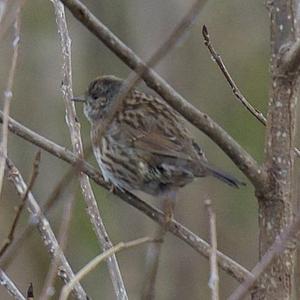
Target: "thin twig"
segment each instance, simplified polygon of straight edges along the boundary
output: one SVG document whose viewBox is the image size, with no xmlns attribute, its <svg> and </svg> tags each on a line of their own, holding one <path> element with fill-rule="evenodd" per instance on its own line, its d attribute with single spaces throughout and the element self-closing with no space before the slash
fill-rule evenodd
<svg viewBox="0 0 300 300">
<path fill-rule="evenodd" d="M 39 167 L 41 156 L 41 151 L 39 150 L 36 154 L 33 163 L 32 171 L 29 183 L 25 192 L 23 196 L 22 195 L 21 203 L 16 209 L 16 213 L 11 228 L 7 237 L 3 245 L 0 250 L 0 258 L 4 254 L 8 247 L 10 246 L 14 239 L 14 236 L 17 224 L 21 215 L 21 213 L 25 205 L 28 195 L 29 192 L 31 191 L 39 172 Z"/>
<path fill-rule="evenodd" d="M 148 246 L 146 258 L 146 264 L 145 281 L 143 285 L 142 294 L 141 299 L 144 300 L 155 299 L 155 287 L 159 264 L 159 259 L 161 255 L 162 245 L 163 247 L 164 240 L 166 233 L 166 227 L 162 226 L 157 229 L 157 230 L 155 234 L 156 239 L 162 241 L 158 243 L 153 243 Z"/>
<path fill-rule="evenodd" d="M 77 157 L 83 158 L 83 149 L 80 130 L 80 125 L 76 117 L 75 104 L 70 100 L 73 98 L 72 83 L 71 52 L 71 39 L 70 39 L 65 16 L 64 6 L 57 0 L 52 0 L 55 11 L 56 19 L 62 52 L 63 60 L 62 68 L 63 72 L 62 91 L 66 109 L 66 121 L 69 128 L 73 149 L 73 150 Z M 87 207 L 87 212 L 97 236 L 99 243 L 103 250 L 106 250 L 112 247 L 112 245 L 103 222 L 100 215 L 95 197 L 92 190 L 88 177 L 80 171 L 79 176 L 80 185 Z M 107 260 L 107 264 L 117 299 L 124 300 L 128 299 L 127 293 L 124 284 L 116 257 L 113 255 Z"/>
<path fill-rule="evenodd" d="M 114 118 L 116 114 L 121 107 L 124 100 L 130 92 L 138 83 L 143 75 L 148 69 L 148 68 L 152 68 L 164 58 L 179 42 L 183 37 L 187 35 L 192 26 L 196 21 L 198 16 L 201 11 L 207 0 L 196 0 L 188 12 L 181 20 L 168 37 L 159 48 L 155 51 L 151 57 L 146 63 L 146 65 L 140 65 L 130 73 L 128 77 L 121 88 L 116 100 L 110 110 L 109 116 L 105 119 L 105 123 L 101 122 L 101 125 L 98 131 L 99 133 L 99 140 L 103 134 Z"/>
<path fill-rule="evenodd" d="M 24 5 L 26 1 L 24 0 L 10 0 L 4 1 L 6 0 L 2 1 L 1 2 L 2 6 L 0 10 L 0 41 L 1 41 L 7 32 L 8 30 L 15 21 L 20 10 Z M 5 2 L 7 3 L 2 3 Z"/>
<path fill-rule="evenodd" d="M 298 232 L 299 234 L 300 228 L 300 212 L 299 210 L 293 223 L 284 230 L 281 234 L 277 236 L 273 244 L 266 253 L 256 265 L 251 272 L 254 276 L 248 278 L 233 292 L 229 298 L 229 300 L 234 300 L 243 299 L 247 293 L 253 286 L 258 279 L 262 276 L 265 271 L 272 263 L 274 259 L 284 252 L 287 248 L 292 249 L 296 247 L 297 237 Z"/>
<path fill-rule="evenodd" d="M 221 71 L 222 72 L 231 88 L 234 95 L 247 110 L 254 116 L 264 125 L 266 125 L 266 119 L 262 113 L 251 105 L 246 99 L 240 91 L 228 71 L 221 57 L 216 51 L 213 46 L 211 42 L 207 27 L 203 24 L 202 30 L 202 34 L 204 38 L 205 44 L 209 51 L 212 56 L 213 61 L 218 65 Z"/>
<path fill-rule="evenodd" d="M 176 110 L 185 118 L 211 138 L 232 160 L 249 179 L 258 190 L 263 191 L 266 185 L 267 179 L 267 173 L 258 164 L 249 153 L 248 153 L 220 126 L 206 114 L 201 112 L 189 103 L 153 70 L 148 68 L 144 62 L 103 24 L 78 0 L 60 0 L 67 6 L 74 16 L 127 65 L 134 70 L 143 66 L 146 70 L 141 76 L 149 87 L 153 89 Z"/>
<path fill-rule="evenodd" d="M 212 208 L 211 200 L 207 199 L 205 203 L 209 219 L 210 231 L 211 252 L 210 255 L 210 273 L 209 284 L 208 284 L 211 290 L 211 299 L 214 300 L 218 300 L 219 298 L 219 277 L 217 263 L 217 242 L 216 221 L 216 217 L 214 212 Z"/>
<path fill-rule="evenodd" d="M 68 163 L 74 165 L 77 169 L 80 165 L 80 170 L 89 176 L 94 182 L 110 191 L 110 187 L 102 178 L 98 170 L 85 161 L 80 160 L 70 151 L 64 147 L 60 146 L 40 135 L 22 125 L 11 118 L 9 118 L 9 130 L 13 133 L 19 136 L 25 140 L 43 149 L 58 158 L 63 160 Z M 210 247 L 207 242 L 206 242 L 179 223 L 173 220 L 171 220 L 167 230 L 172 233 L 189 245 L 196 251 L 207 258 L 209 258 L 210 252 Z M 164 225 L 165 221 L 165 217 L 163 213 L 140 199 L 131 193 L 114 190 L 113 192 L 122 200 L 129 204 L 148 216 L 150 218 L 161 225 Z M 251 276 L 251 273 L 245 268 L 222 253 L 218 251 L 218 262 L 220 267 L 229 274 L 239 281 L 243 281 L 246 276 Z M 0 123 L 2 120 L 2 114 L 0 110 Z"/>
<path fill-rule="evenodd" d="M 0 257 L 0 266 L 4 271 L 10 263 L 12 258 L 16 256 L 18 252 L 22 249 L 22 245 L 32 233 L 36 227 L 33 222 L 29 222 L 21 231 L 16 237 L 13 241 L 10 246 L 4 254 L 4 255 Z M 52 191 L 43 205 L 41 209 L 43 214 L 47 215 L 48 213 L 61 197 L 62 194 L 69 185 L 75 174 L 74 168 L 70 168 L 62 177 L 55 186 Z"/>
<path fill-rule="evenodd" d="M 121 242 L 114 246 L 97 256 L 84 266 L 69 283 L 64 286 L 61 292 L 59 300 L 67 300 L 68 297 L 74 285 L 84 278 L 84 277 L 94 269 L 96 268 L 98 264 L 99 264 L 113 255 L 122 250 L 141 245 L 142 244 L 150 242 L 155 242 L 155 240 L 151 238 L 147 237 L 143 237 L 145 238 L 141 238 L 128 242 Z"/>
<path fill-rule="evenodd" d="M 67 243 L 68 236 L 70 224 L 72 216 L 75 196 L 74 197 L 74 193 L 67 201 L 65 204 L 62 216 L 63 216 L 62 219 L 58 235 L 58 242 L 60 246 L 62 251 L 64 251 L 66 247 Z M 51 262 L 50 267 L 45 280 L 39 300 L 46 300 L 53 296 L 54 288 L 54 284 L 57 274 L 57 268 L 59 260 L 57 256 L 55 256 L 53 260 Z"/>
<path fill-rule="evenodd" d="M 59 258 L 60 269 L 61 271 L 59 274 L 60 278 L 65 282 L 69 282 L 74 276 L 74 274 L 68 262 L 60 248 L 58 243 L 48 221 L 43 214 L 38 204 L 30 190 L 28 194 L 27 207 L 33 219 L 36 220 L 36 225 L 40 233 L 43 242 L 49 253 L 52 258 L 57 254 Z M 7 159 L 6 162 L 8 177 L 13 183 L 15 187 L 20 195 L 25 195 L 27 188 L 27 186 L 21 175 L 19 171 L 16 167 L 11 160 Z M 82 300 L 86 300 L 87 296 L 81 285 L 77 284 L 74 288 L 74 295 L 78 299 Z"/>
<path fill-rule="evenodd" d="M 163 245 L 166 234 L 168 231 L 169 221 L 173 218 L 175 209 L 176 202 L 177 190 L 172 190 L 171 192 L 167 193 L 162 197 L 161 202 L 165 216 L 164 225 L 159 227 L 156 231 L 154 236 L 162 243 L 154 243 L 149 245 L 146 258 L 146 267 L 145 280 L 143 286 L 141 299 L 144 300 L 155 299 L 155 289 L 158 271 L 160 258 Z"/>
<path fill-rule="evenodd" d="M 12 45 L 13 51 L 12 59 L 10 69 L 8 74 L 8 78 L 3 101 L 4 105 L 3 110 L 3 114 L 2 137 L 2 141 L 0 147 L 0 196 L 2 190 L 4 173 L 5 167 L 5 161 L 8 153 L 7 149 L 8 139 L 8 120 L 10 109 L 10 105 L 13 93 L 12 91 L 15 75 L 18 57 L 20 37 L 20 7 L 18 7 L 16 17 L 14 24 L 14 33 Z"/>
<path fill-rule="evenodd" d="M 33 300 L 34 298 L 33 285 L 31 282 L 27 290 L 27 296 L 26 300 Z"/>
<path fill-rule="evenodd" d="M 213 59 L 213 60 L 218 66 L 226 79 L 226 80 L 230 86 L 235 97 L 259 122 L 265 126 L 267 121 L 265 116 L 264 116 L 262 112 L 261 112 L 250 104 L 241 92 L 237 86 L 235 82 L 228 71 L 222 59 L 222 58 L 217 52 L 211 42 L 207 27 L 204 25 L 202 29 L 202 34 L 204 38 L 205 44 L 209 51 Z M 300 150 L 296 148 L 294 150 L 297 156 L 300 157 Z M 296 51 L 299 51 L 300 47 L 299 49 Z"/>
<path fill-rule="evenodd" d="M 0 285 L 4 287 L 12 297 L 17 300 L 26 300 L 26 299 L 19 290 L 14 283 L 1 268 L 0 271 Z"/>
</svg>

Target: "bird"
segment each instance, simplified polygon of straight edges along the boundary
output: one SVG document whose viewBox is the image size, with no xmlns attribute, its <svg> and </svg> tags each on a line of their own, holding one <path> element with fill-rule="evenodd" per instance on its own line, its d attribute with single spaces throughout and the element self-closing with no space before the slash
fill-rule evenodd
<svg viewBox="0 0 300 300">
<path fill-rule="evenodd" d="M 190 183 L 196 178 L 201 177 L 212 176 L 232 187 L 237 188 L 245 184 L 228 173 L 216 168 L 213 164 L 209 163 L 202 149 L 193 137 L 188 129 L 185 121 L 181 115 L 161 98 L 133 89 L 128 93 L 119 106 L 115 109 L 116 101 L 126 81 L 112 75 L 103 75 L 91 81 L 83 97 L 74 97 L 72 101 L 80 101 L 84 103 L 84 114 L 91 124 L 91 137 L 93 152 L 104 179 L 114 187 L 124 191 L 141 191 L 151 195 L 161 197 L 175 193 L 181 188 Z"/>
</svg>

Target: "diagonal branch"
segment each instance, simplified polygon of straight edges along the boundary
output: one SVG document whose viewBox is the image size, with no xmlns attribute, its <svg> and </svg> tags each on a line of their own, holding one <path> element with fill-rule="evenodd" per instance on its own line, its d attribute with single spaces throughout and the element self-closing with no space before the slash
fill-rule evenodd
<svg viewBox="0 0 300 300">
<path fill-rule="evenodd" d="M 202 33 L 204 38 L 205 44 L 210 52 L 215 62 L 216 62 L 227 81 L 231 88 L 234 95 L 237 99 L 259 122 L 265 126 L 266 126 L 267 121 L 265 115 L 257 109 L 251 105 L 243 95 L 237 86 L 227 69 L 221 57 L 216 51 L 213 46 L 211 42 L 209 34 L 206 26 L 204 25 L 202 29 Z M 297 156 L 300 157 L 300 151 L 298 148 L 294 148 L 294 150 Z M 290 55 L 300 55 L 295 53 L 293 54 Z M 290 61 L 294 60 L 291 56 Z M 300 45 L 298 51 L 300 52 Z M 296 47 L 297 41 L 294 46 Z M 289 58 L 284 58 L 287 59 Z"/>
<path fill-rule="evenodd" d="M 276 238 L 274 243 L 252 270 L 254 277 L 248 278 L 233 292 L 229 298 L 229 300 L 235 300 L 242 299 L 255 283 L 264 273 L 278 255 L 282 254 L 287 248 L 293 249 L 295 248 L 295 244 L 297 240 L 297 235 L 300 229 L 300 211 L 298 211 L 297 215 L 293 223 L 280 234 Z"/>
<path fill-rule="evenodd" d="M 40 150 L 39 150 L 36 155 L 34 159 L 32 173 L 29 183 L 25 192 L 21 200 L 21 204 L 17 207 L 15 217 L 13 221 L 12 225 L 6 240 L 3 246 L 1 247 L 0 252 L 0 257 L 2 257 L 5 252 L 9 246 L 10 246 L 14 239 L 14 236 L 17 224 L 21 215 L 21 213 L 26 203 L 27 197 L 28 197 L 28 193 L 31 191 L 37 177 L 38 173 L 41 154 Z"/>
<path fill-rule="evenodd" d="M 13 241 L 10 246 L 4 254 L 4 255 L 0 257 L 0 266 L 4 269 L 2 270 L 6 270 L 11 261 L 13 257 L 15 257 L 22 248 L 22 245 L 25 241 L 33 232 L 35 228 L 35 224 L 31 222 L 24 227 L 18 235 Z M 47 215 L 50 210 L 57 202 L 61 197 L 61 196 L 65 190 L 69 185 L 75 174 L 73 168 L 70 168 L 62 177 L 56 185 L 41 208 L 42 212 L 47 216 Z"/>
<path fill-rule="evenodd" d="M 148 237 L 144 237 L 128 242 L 121 242 L 111 248 L 100 254 L 94 258 L 88 263 L 78 272 L 74 278 L 74 279 L 64 286 L 62 290 L 60 295 L 59 300 L 67 300 L 71 290 L 75 283 L 80 281 L 88 274 L 94 269 L 102 262 L 106 259 L 107 259 L 112 255 L 122 250 L 138 246 L 146 243 L 153 242 L 160 242 Z"/>
<path fill-rule="evenodd" d="M 65 203 L 62 215 L 61 222 L 58 234 L 58 241 L 62 251 L 65 251 L 67 243 L 69 232 L 70 225 L 72 217 L 75 199 L 74 193 Z M 53 290 L 57 274 L 58 258 L 57 256 L 51 261 L 50 266 L 43 284 L 43 288 L 39 297 L 39 300 L 46 300 L 50 299 L 51 295 L 50 296 L 49 290 Z"/>
<path fill-rule="evenodd" d="M 58 145 L 42 136 L 41 136 L 20 124 L 11 118 L 9 118 L 9 130 L 17 135 L 57 157 L 73 165 L 77 168 L 80 166 L 80 170 L 86 174 L 95 182 L 110 191 L 110 186 L 105 182 L 98 171 L 88 163 L 79 159 L 70 151 L 63 147 Z M 205 257 L 209 259 L 211 248 L 209 244 L 193 233 L 176 221 L 172 220 L 167 230 L 182 240 L 196 251 Z M 165 217 L 163 213 L 132 194 L 127 192 L 122 192 L 116 189 L 114 193 L 127 203 L 139 210 L 153 220 L 161 225 L 165 225 Z M 246 269 L 222 253 L 218 251 L 218 262 L 220 267 L 229 274 L 239 281 L 243 281 L 246 276 L 251 276 L 251 273 Z M 3 119 L 3 115 L 0 110 L 0 123 Z"/>
<path fill-rule="evenodd" d="M 212 56 L 213 60 L 216 62 L 227 81 L 231 88 L 234 95 L 247 110 L 260 122 L 265 126 L 266 124 L 266 119 L 263 114 L 251 105 L 243 95 L 240 91 L 236 84 L 229 73 L 221 57 L 216 51 L 213 46 L 211 42 L 207 27 L 203 24 L 202 30 L 202 34 L 204 38 L 205 44 L 209 51 Z"/>
<path fill-rule="evenodd" d="M 144 62 L 103 24 L 78 0 L 60 0 L 67 6 L 74 16 L 96 36 L 114 53 L 126 64 L 132 69 L 143 68 L 147 69 L 142 76 L 147 85 L 154 90 L 185 118 L 211 138 L 232 160 L 249 179 L 258 190 L 263 190 L 267 179 L 265 172 L 257 163 L 250 154 L 245 151 L 233 138 L 206 114 L 198 110 L 189 103 L 153 70 L 148 68 Z"/>
<path fill-rule="evenodd" d="M 41 235 L 43 242 L 47 249 L 51 257 L 57 256 L 59 258 L 60 270 L 59 275 L 64 282 L 68 282 L 75 276 L 68 262 L 60 248 L 58 243 L 48 221 L 43 214 L 39 206 L 32 193 L 29 191 L 28 196 L 27 204 L 28 210 L 33 218 L 36 220 L 37 227 Z M 6 165 L 8 173 L 8 177 L 13 183 L 19 194 L 24 196 L 27 190 L 27 186 L 22 177 L 19 171 L 13 163 L 8 158 L 6 161 Z M 74 288 L 74 294 L 76 298 L 82 300 L 87 299 L 87 295 L 80 284 L 77 284 Z"/>
<path fill-rule="evenodd" d="M 70 101 L 73 97 L 72 84 L 71 50 L 71 41 L 68 30 L 65 15 L 64 6 L 57 0 L 52 0 L 55 12 L 63 58 L 63 63 L 62 68 L 63 72 L 62 91 L 66 109 L 66 121 L 69 128 L 73 149 L 73 150 L 77 157 L 83 158 L 83 149 L 80 130 L 80 125 L 76 118 L 76 113 L 74 103 Z M 95 197 L 90 184 L 88 176 L 80 172 L 79 173 L 79 179 L 82 192 L 87 208 L 87 212 L 102 249 L 106 250 L 112 247 L 112 243 L 109 238 L 104 224 L 100 215 Z M 128 299 L 124 283 L 121 274 L 117 260 L 115 255 L 112 255 L 107 261 L 107 265 L 117 299 L 122 300 Z"/>
<path fill-rule="evenodd" d="M 0 267 L 0 285 L 1 285 L 6 288 L 10 295 L 14 297 L 14 299 L 19 300 L 26 300 L 26 299 L 19 290 L 14 283 Z"/>
<path fill-rule="evenodd" d="M 116 100 L 111 107 L 109 116 L 105 119 L 105 123 L 101 122 L 101 125 L 98 132 L 100 138 L 111 123 L 115 116 L 118 110 L 122 105 L 123 101 L 133 88 L 137 85 L 140 80 L 142 76 L 148 69 L 148 68 L 152 68 L 159 62 L 169 53 L 171 49 L 175 47 L 179 42 L 189 31 L 196 20 L 207 0 L 197 0 L 192 6 L 187 13 L 178 24 L 174 29 L 169 36 L 163 43 L 154 53 L 146 63 L 145 65 L 140 65 L 133 71 L 129 75 L 121 89 Z"/>
</svg>

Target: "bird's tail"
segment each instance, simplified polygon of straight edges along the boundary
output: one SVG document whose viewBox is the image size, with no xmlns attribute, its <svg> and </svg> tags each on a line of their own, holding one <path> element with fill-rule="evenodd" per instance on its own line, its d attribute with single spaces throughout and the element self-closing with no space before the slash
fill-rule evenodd
<svg viewBox="0 0 300 300">
<path fill-rule="evenodd" d="M 216 178 L 224 182 L 230 186 L 232 187 L 239 188 L 240 186 L 244 186 L 246 185 L 245 182 L 243 182 L 237 179 L 233 176 L 226 172 L 219 170 L 216 168 L 212 166 L 208 165 L 206 165 L 206 167 L 210 174 Z"/>
</svg>

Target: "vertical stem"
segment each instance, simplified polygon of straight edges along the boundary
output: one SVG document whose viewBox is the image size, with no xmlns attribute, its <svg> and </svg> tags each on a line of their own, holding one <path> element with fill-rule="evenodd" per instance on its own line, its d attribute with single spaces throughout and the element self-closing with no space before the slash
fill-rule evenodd
<svg viewBox="0 0 300 300">
<path fill-rule="evenodd" d="M 290 0 L 275 0 L 268 3 L 271 21 L 271 70 L 272 82 L 268 107 L 266 142 L 265 150 L 266 154 L 265 167 L 268 174 L 269 181 L 267 189 L 262 193 L 257 192 L 259 203 L 259 254 L 260 258 L 264 255 L 281 231 L 292 222 L 294 209 L 292 183 L 294 162 L 295 116 L 295 107 L 297 99 L 297 73 L 288 71 L 282 63 L 282 57 L 285 53 L 295 41 L 294 18 L 294 3 Z M 258 282 L 257 289 L 253 294 L 253 299 L 291 299 L 293 284 L 295 257 L 295 249 L 288 249 L 281 255 L 277 257 Z"/>
</svg>

